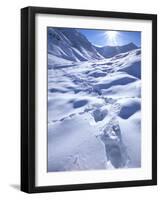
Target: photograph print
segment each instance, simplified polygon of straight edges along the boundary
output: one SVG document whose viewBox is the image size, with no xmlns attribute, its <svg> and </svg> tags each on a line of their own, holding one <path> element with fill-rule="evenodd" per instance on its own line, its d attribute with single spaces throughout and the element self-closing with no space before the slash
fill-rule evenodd
<svg viewBox="0 0 161 200">
<path fill-rule="evenodd" d="M 48 95 L 48 108 L 47 163 L 47 172 L 58 172 L 88 170 L 111 170 L 137 168 L 141 168 L 141 32 L 134 31 L 89 29 L 51 27 L 47 27 L 47 39 Z"/>
</svg>

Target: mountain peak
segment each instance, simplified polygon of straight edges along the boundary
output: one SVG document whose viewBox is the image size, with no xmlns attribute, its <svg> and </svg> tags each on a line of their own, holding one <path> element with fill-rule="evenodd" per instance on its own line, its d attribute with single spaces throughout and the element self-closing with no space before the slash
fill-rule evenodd
<svg viewBox="0 0 161 200">
<path fill-rule="evenodd" d="M 129 46 L 135 48 L 139 48 L 132 42 L 129 43 L 123 46 Z"/>
</svg>

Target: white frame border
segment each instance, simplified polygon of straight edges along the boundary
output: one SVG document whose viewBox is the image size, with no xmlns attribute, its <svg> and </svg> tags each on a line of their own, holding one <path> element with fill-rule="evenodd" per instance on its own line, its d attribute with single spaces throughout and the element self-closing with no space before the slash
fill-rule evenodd
<svg viewBox="0 0 161 200">
<path fill-rule="evenodd" d="M 38 186 L 62 185 L 73 184 L 89 183 L 110 182 L 125 181 L 144 180 L 148 180 L 152 178 L 152 91 L 152 20 L 143 20 L 125 19 L 111 18 L 93 17 L 73 16 L 46 14 L 36 14 L 35 25 L 36 23 L 35 32 L 35 63 L 36 75 L 35 79 L 36 93 L 36 116 L 35 149 L 35 185 Z M 141 44 L 142 56 L 142 99 L 141 97 L 142 105 L 142 121 L 141 136 L 142 146 L 141 150 L 142 160 L 141 158 L 142 167 L 137 169 L 100 170 L 94 171 L 61 172 L 53 172 L 47 173 L 47 124 L 46 122 L 47 116 L 47 51 L 47 26 L 60 27 L 85 28 L 102 29 L 122 30 L 133 31 L 142 31 L 142 40 Z"/>
</svg>

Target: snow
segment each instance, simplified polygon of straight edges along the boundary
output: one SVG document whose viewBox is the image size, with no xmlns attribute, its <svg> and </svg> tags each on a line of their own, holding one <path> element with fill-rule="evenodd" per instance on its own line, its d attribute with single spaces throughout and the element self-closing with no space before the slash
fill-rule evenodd
<svg viewBox="0 0 161 200">
<path fill-rule="evenodd" d="M 48 157 L 49 161 L 48 166 L 48 171 L 68 171 L 73 170 L 98 169 L 102 169 L 106 167 L 106 156 L 104 146 L 102 142 L 96 138 L 94 134 L 95 130 L 94 127 L 90 127 L 87 121 L 80 116 L 75 117 L 67 119 L 61 122 L 58 122 L 54 124 L 49 126 L 48 141 Z"/>
<path fill-rule="evenodd" d="M 128 118 L 136 112 L 141 109 L 141 104 L 140 99 L 136 98 L 135 99 L 133 98 L 129 99 L 131 98 L 127 99 L 122 100 L 121 98 L 121 101 L 117 101 L 122 105 L 119 115 L 119 116 L 124 119 L 127 119 Z"/>
<path fill-rule="evenodd" d="M 48 53 L 67 60 L 74 61 L 84 61 L 92 59 L 101 59 L 103 58 L 91 43 L 81 34 L 76 30 L 75 29 L 55 28 L 48 28 Z"/>
<path fill-rule="evenodd" d="M 141 120 L 140 122 L 141 115 L 140 111 L 139 111 L 135 113 L 127 120 L 125 120 L 121 118 L 119 120 L 120 125 L 122 132 L 122 136 L 124 143 L 125 144 L 126 144 L 127 153 L 129 157 L 129 161 L 127 165 L 128 168 L 134 168 L 141 167 L 141 131 Z"/>
<path fill-rule="evenodd" d="M 91 170 L 102 169 L 113 170 L 119 168 L 135 168 L 141 166 L 141 118 L 140 114 L 141 110 L 141 53 L 140 49 L 131 44 L 118 48 L 123 50 L 111 57 L 105 57 L 98 52 L 96 47 L 91 44 L 83 35 L 74 29 L 58 29 L 50 28 L 48 32 L 48 172 L 61 171 L 84 170 Z"/>
<path fill-rule="evenodd" d="M 129 44 L 122 46 L 111 46 L 97 47 L 95 46 L 98 52 L 106 58 L 112 57 L 118 54 L 126 52 L 131 50 L 139 48 L 135 45 L 136 44 L 130 43 Z"/>
</svg>

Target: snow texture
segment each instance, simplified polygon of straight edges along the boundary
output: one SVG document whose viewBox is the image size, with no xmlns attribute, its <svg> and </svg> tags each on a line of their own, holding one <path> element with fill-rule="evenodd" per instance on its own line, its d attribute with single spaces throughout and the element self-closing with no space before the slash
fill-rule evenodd
<svg viewBox="0 0 161 200">
<path fill-rule="evenodd" d="M 134 168 L 141 167 L 141 74 L 141 50 L 132 43 L 119 47 L 107 47 L 98 48 L 93 45 L 80 33 L 76 29 L 54 28 L 48 28 L 48 168 L 48 172 L 106 169 L 112 170 L 120 168 Z"/>
</svg>

